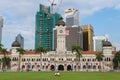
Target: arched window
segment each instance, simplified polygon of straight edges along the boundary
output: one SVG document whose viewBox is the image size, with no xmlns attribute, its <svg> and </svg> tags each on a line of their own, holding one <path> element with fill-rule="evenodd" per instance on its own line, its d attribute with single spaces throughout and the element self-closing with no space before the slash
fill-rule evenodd
<svg viewBox="0 0 120 80">
<path fill-rule="evenodd" d="M 88 58 L 87 61 L 90 61 Z"/>
<path fill-rule="evenodd" d="M 17 61 L 17 58 L 15 56 L 14 61 Z"/>
<path fill-rule="evenodd" d="M 25 57 L 24 60 L 25 61 L 26 61 Z"/>
<path fill-rule="evenodd" d="M 81 61 L 86 61 L 84 59 Z"/>
<path fill-rule="evenodd" d="M 33 58 L 32 61 L 34 61 Z"/>
<path fill-rule="evenodd" d="M 35 60 L 38 61 L 39 61 L 39 59 Z"/>
<path fill-rule="evenodd" d="M 109 60 L 110 61 L 111 61 L 110 57 Z"/>
<path fill-rule="evenodd" d="M 109 58 L 107 56 L 107 61 L 109 61 Z"/>
<path fill-rule="evenodd" d="M 14 61 L 14 58 L 12 58 L 12 61 Z"/>
</svg>

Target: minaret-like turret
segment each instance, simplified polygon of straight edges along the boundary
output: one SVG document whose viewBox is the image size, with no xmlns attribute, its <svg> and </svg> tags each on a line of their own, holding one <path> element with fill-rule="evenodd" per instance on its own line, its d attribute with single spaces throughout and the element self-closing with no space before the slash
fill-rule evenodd
<svg viewBox="0 0 120 80">
<path fill-rule="evenodd" d="M 106 55 L 112 55 L 112 44 L 107 40 L 105 41 L 103 41 L 103 54 Z"/>
<path fill-rule="evenodd" d="M 17 50 L 15 49 L 20 48 L 20 45 L 18 41 L 16 39 L 12 44 L 12 50 L 11 48 L 12 54 L 16 54 L 17 52 Z"/>
</svg>

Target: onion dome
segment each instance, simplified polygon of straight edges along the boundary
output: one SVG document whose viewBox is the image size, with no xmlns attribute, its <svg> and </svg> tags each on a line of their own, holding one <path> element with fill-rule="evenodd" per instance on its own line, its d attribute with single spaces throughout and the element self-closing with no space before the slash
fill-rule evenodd
<svg viewBox="0 0 120 80">
<path fill-rule="evenodd" d="M 112 46 L 112 44 L 108 41 L 103 41 L 103 47 Z"/>
<path fill-rule="evenodd" d="M 20 47 L 20 45 L 18 41 L 16 40 L 12 43 L 12 47 Z"/>
<path fill-rule="evenodd" d="M 57 26 L 61 26 L 59 25 L 65 26 L 65 21 L 64 23 L 62 16 L 57 24 Z"/>
</svg>

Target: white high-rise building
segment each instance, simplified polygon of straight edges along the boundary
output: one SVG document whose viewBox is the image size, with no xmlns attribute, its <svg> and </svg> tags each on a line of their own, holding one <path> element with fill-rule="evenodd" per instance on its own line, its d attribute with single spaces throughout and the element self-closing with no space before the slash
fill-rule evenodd
<svg viewBox="0 0 120 80">
<path fill-rule="evenodd" d="M 64 15 L 65 13 L 65 18 L 66 26 L 69 27 L 76 25 L 79 26 L 79 10 L 71 9 L 67 9 L 66 11 L 65 9 Z"/>
<path fill-rule="evenodd" d="M 21 48 L 24 48 L 24 38 L 20 35 L 22 34 L 18 34 L 16 37 L 16 39 L 19 43 Z"/>
<path fill-rule="evenodd" d="M 1 15 L 0 17 L 0 42 L 1 44 L 2 36 L 2 31 L 3 23 L 3 19 Z"/>
<path fill-rule="evenodd" d="M 104 35 L 106 36 L 94 36 L 93 39 L 93 47 L 94 51 L 102 51 L 103 43 L 103 41 L 107 41 L 108 40 L 108 36 Z"/>
</svg>

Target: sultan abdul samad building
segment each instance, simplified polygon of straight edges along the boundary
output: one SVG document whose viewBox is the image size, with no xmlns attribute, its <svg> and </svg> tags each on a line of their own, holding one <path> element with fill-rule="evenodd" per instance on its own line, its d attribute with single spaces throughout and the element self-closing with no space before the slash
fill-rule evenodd
<svg viewBox="0 0 120 80">
<path fill-rule="evenodd" d="M 70 71 L 99 71 L 100 68 L 102 71 L 106 71 L 113 70 L 113 65 L 112 60 L 114 56 L 114 51 L 112 49 L 112 44 L 108 41 L 104 41 L 103 46 L 103 50 L 102 52 L 104 56 L 103 61 L 102 61 L 99 63 L 96 59 L 96 54 L 99 52 L 89 51 L 82 51 L 82 58 L 81 56 L 80 61 L 78 61 L 74 52 L 73 54 L 71 50 L 68 51 L 66 45 L 66 29 L 65 22 L 61 19 L 55 27 L 56 33 L 56 50 L 54 51 L 49 51 L 45 54 L 42 53 L 42 55 L 40 58 L 40 54 L 33 51 L 27 51 L 21 56 L 21 60 L 20 69 L 23 71 L 31 70 L 32 71 L 51 71 L 55 70 Z M 10 57 L 11 61 L 11 63 L 8 69 L 13 71 L 17 71 L 18 70 L 19 60 L 19 53 L 15 50 L 20 47 L 20 44 L 16 41 L 15 40 L 12 44 L 12 47 L 10 51 L 9 52 L 8 56 Z M 0 62 L 1 60 L 3 56 L 4 55 L 0 54 Z M 0 63 L 0 70 L 2 70 L 2 63 Z"/>
</svg>

